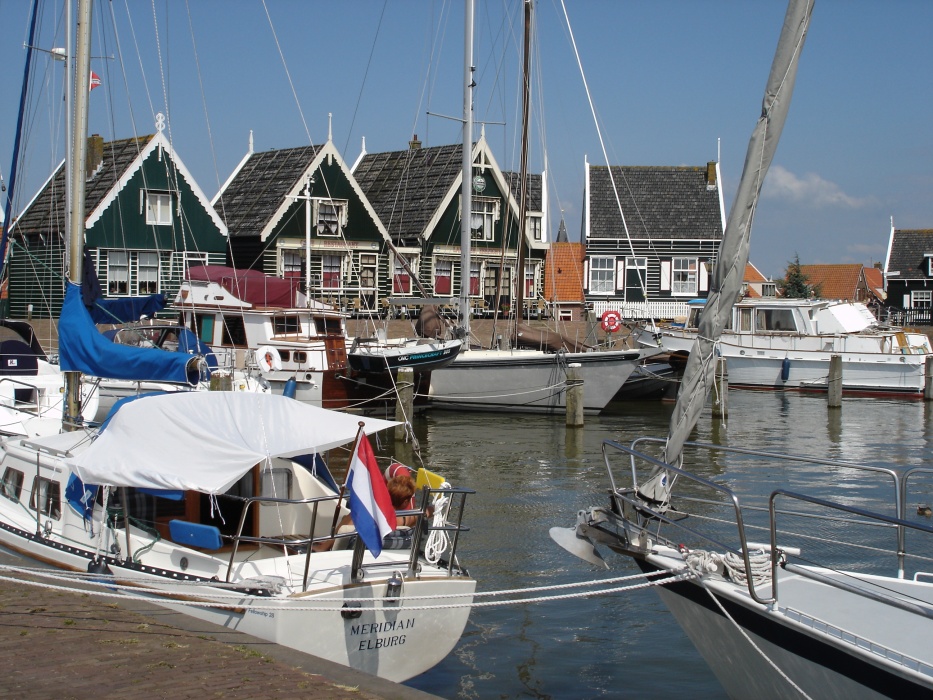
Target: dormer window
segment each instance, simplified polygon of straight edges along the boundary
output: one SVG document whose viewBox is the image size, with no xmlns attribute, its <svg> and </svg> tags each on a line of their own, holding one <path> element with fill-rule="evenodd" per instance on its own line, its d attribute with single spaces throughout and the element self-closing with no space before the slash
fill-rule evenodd
<svg viewBox="0 0 933 700">
<path fill-rule="evenodd" d="M 494 229 L 495 223 L 499 218 L 499 206 L 500 200 L 496 198 L 472 197 L 472 214 L 470 224 L 472 240 L 489 241 L 494 240 Z"/>
<path fill-rule="evenodd" d="M 145 208 L 147 225 L 166 225 L 170 226 L 172 223 L 172 197 L 170 193 L 166 192 L 159 192 L 147 191 L 145 194 L 145 200 L 146 204 Z"/>
<path fill-rule="evenodd" d="M 540 215 L 528 215 L 526 222 L 526 229 L 527 233 L 533 240 L 538 241 L 542 240 L 542 223 L 543 217 Z"/>
<path fill-rule="evenodd" d="M 327 237 L 336 237 L 340 235 L 340 229 L 346 225 L 347 215 L 347 201 L 343 200 L 316 200 L 315 204 L 316 216 L 316 227 L 318 236 Z"/>
</svg>

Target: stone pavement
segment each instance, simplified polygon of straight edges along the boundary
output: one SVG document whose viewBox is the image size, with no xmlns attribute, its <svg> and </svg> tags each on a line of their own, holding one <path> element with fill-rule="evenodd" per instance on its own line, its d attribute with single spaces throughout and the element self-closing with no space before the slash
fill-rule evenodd
<svg viewBox="0 0 933 700">
<path fill-rule="evenodd" d="M 371 700 L 417 700 L 435 697 L 388 681 L 143 602 L 96 598 L 86 594 L 56 591 L 0 580 L 0 697 L 60 700 L 91 698 L 95 700 L 169 698 L 173 700 L 223 698 Z M 10 563 L 10 557 L 2 556 L 0 563 Z"/>
</svg>

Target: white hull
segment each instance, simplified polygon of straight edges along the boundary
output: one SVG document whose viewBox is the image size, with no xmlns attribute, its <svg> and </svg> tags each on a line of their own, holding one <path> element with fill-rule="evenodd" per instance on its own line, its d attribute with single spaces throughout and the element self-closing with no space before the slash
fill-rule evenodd
<svg viewBox="0 0 933 700">
<path fill-rule="evenodd" d="M 5 376 L 0 383 L 0 435 L 31 437 L 60 433 L 63 413 L 64 393 L 64 378 L 57 365 L 52 365 L 44 361 L 38 361 L 38 375 L 26 376 Z M 82 387 L 82 416 L 87 421 L 92 421 L 98 413 L 100 396 L 91 383 L 85 382 Z"/>
<path fill-rule="evenodd" d="M 559 412 L 565 409 L 567 364 L 581 364 L 584 381 L 584 413 L 598 414 L 616 395 L 644 355 L 644 351 L 618 351 L 583 353 L 548 353 L 531 350 L 472 350 L 462 353 L 448 366 L 432 372 L 430 394 L 432 407 L 468 410 L 495 410 L 541 413 Z"/>
</svg>

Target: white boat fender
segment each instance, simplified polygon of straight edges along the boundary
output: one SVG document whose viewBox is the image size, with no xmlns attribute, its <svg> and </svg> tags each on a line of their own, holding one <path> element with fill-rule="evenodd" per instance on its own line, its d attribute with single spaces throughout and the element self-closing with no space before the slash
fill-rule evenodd
<svg viewBox="0 0 933 700">
<path fill-rule="evenodd" d="M 282 362 L 281 357 L 277 349 L 271 346 L 262 346 L 256 350 L 255 357 L 260 369 L 265 375 L 272 371 L 278 371 L 282 369 Z"/>
</svg>

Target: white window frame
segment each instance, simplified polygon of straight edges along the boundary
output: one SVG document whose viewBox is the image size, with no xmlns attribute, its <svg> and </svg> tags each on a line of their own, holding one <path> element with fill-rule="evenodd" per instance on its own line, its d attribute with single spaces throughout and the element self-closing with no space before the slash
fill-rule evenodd
<svg viewBox="0 0 933 700">
<path fill-rule="evenodd" d="M 128 251 L 109 250 L 107 254 L 107 296 L 129 296 L 130 292 L 130 260 Z M 124 286 L 123 290 L 114 289 L 114 285 L 119 285 L 121 282 Z"/>
<path fill-rule="evenodd" d="M 628 300 L 629 293 L 629 289 L 637 289 L 644 299 L 638 301 L 646 301 L 648 296 L 647 287 L 648 263 L 648 258 L 639 256 L 633 257 L 630 256 L 625 258 L 625 276 L 622 282 L 626 300 Z M 629 284 L 629 272 L 637 273 L 639 283 L 637 287 Z"/>
<path fill-rule="evenodd" d="M 281 253 L 281 271 L 282 277 L 300 278 L 304 279 L 305 275 L 305 256 L 303 251 L 297 250 L 284 249 L 280 251 Z"/>
<path fill-rule="evenodd" d="M 145 205 L 146 225 L 168 226 L 172 225 L 172 192 L 145 191 Z"/>
<path fill-rule="evenodd" d="M 360 269 L 359 282 L 361 291 L 370 292 L 375 291 L 378 287 L 378 258 L 376 254 L 372 253 L 362 253 L 359 257 L 359 271 Z M 364 284 L 364 274 L 371 271 L 372 275 L 371 284 Z"/>
<path fill-rule="evenodd" d="M 434 268 L 433 281 L 434 289 L 436 294 L 451 294 L 453 290 L 453 260 L 443 258 L 439 258 L 434 260 Z M 448 288 L 446 292 L 440 292 L 437 288 L 437 282 L 439 278 L 446 278 Z"/>
<path fill-rule="evenodd" d="M 589 274 L 589 292 L 592 294 L 611 295 L 615 292 L 616 262 L 616 257 L 598 256 L 590 257 Z"/>
<path fill-rule="evenodd" d="M 419 262 L 417 254 L 410 254 L 402 253 L 398 255 L 394 254 L 391 257 L 392 268 L 391 272 L 392 290 L 392 295 L 411 296 L 414 294 L 414 283 L 412 277 L 398 259 L 401 256 L 413 271 L 418 269 Z M 401 291 L 396 289 L 396 278 L 407 280 L 408 291 Z"/>
<path fill-rule="evenodd" d="M 530 237 L 533 240 L 541 242 L 542 238 L 543 216 L 539 214 L 529 214 L 526 219 L 526 235 Z"/>
<path fill-rule="evenodd" d="M 910 297 L 911 304 L 910 308 L 914 309 L 933 308 L 933 291 L 929 290 L 911 290 Z"/>
<path fill-rule="evenodd" d="M 472 213 L 470 224 L 471 228 L 471 240 L 484 241 L 494 241 L 495 223 L 500 217 L 500 202 L 499 198 L 479 197 L 473 197 L 471 201 Z M 474 226 L 474 223 L 479 223 L 479 226 Z"/>
<path fill-rule="evenodd" d="M 698 273 L 699 269 L 698 258 L 694 257 L 676 257 L 671 259 L 671 292 L 672 296 L 677 296 L 696 297 L 698 288 Z"/>
<path fill-rule="evenodd" d="M 317 235 L 321 237 L 339 237 L 347 221 L 347 200 L 323 199 L 314 199 L 314 218 Z"/>
<path fill-rule="evenodd" d="M 321 278 L 321 289 L 326 292 L 337 292 L 343 289 L 343 256 L 339 255 L 326 255 L 321 256 L 322 273 Z M 328 274 L 333 275 L 335 271 L 335 261 L 336 263 L 336 285 L 332 286 L 324 285 Z"/>
<path fill-rule="evenodd" d="M 136 294 L 141 295 L 156 294 L 160 292 L 161 269 L 161 257 L 158 251 L 139 251 L 132 253 L 135 260 L 136 268 L 135 284 Z M 142 285 L 148 282 L 154 282 L 154 288 L 143 290 Z M 143 265 L 144 258 L 149 260 L 149 264 Z M 147 279 L 147 278 L 154 272 L 154 279 Z"/>
</svg>

